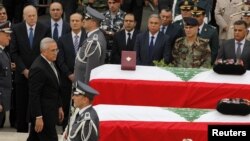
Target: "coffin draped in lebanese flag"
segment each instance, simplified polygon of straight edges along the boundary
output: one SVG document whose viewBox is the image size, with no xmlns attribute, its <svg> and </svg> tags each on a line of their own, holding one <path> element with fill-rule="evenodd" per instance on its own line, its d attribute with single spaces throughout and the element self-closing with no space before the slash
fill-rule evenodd
<svg viewBox="0 0 250 141">
<path fill-rule="evenodd" d="M 121 70 L 120 65 L 114 65 L 106 64 L 91 70 L 90 85 L 100 92 L 100 95 L 95 98 L 94 105 L 101 104 L 133 105 L 169 107 L 198 108 L 216 108 L 218 101 L 224 98 L 239 98 L 250 99 L 250 71 L 248 71 L 242 75 L 223 75 L 215 73 L 212 69 L 198 69 L 176 68 L 163 68 L 151 66 L 136 66 L 136 71 L 125 71 Z"/>
<path fill-rule="evenodd" d="M 94 106 L 98 114 L 100 121 L 100 141 L 164 141 L 181 141 L 186 138 L 191 139 L 194 141 L 207 141 L 208 133 L 208 125 L 243 125 L 249 127 L 248 129 L 250 130 L 250 115 L 245 116 L 225 115 L 218 112 L 214 109 L 183 108 L 158 107 L 148 106 L 139 106 L 117 105 L 101 105 L 103 104 Z"/>
</svg>

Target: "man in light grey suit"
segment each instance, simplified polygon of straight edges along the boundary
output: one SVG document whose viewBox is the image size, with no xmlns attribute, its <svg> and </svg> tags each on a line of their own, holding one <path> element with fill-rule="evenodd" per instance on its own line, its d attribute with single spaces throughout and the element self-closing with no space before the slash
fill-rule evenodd
<svg viewBox="0 0 250 141">
<path fill-rule="evenodd" d="M 227 59 L 233 59 L 235 63 L 238 59 L 240 59 L 242 60 L 244 65 L 247 70 L 250 70 L 250 41 L 246 40 L 246 36 L 248 33 L 247 27 L 247 23 L 246 22 L 242 20 L 239 20 L 234 23 L 234 39 L 231 39 L 224 42 L 221 46 L 218 53 L 217 60 L 218 62 L 218 59 L 226 60 Z"/>
<path fill-rule="evenodd" d="M 89 83 L 90 73 L 92 69 L 101 65 L 104 64 L 105 59 L 106 47 L 106 40 L 101 30 L 99 29 L 100 21 L 104 19 L 104 16 L 99 12 L 90 7 L 86 7 L 87 12 L 85 15 L 83 27 L 86 31 L 87 33 L 87 37 L 84 41 L 82 46 L 78 51 L 76 57 L 74 73 L 76 82 L 78 80 L 79 80 L 85 83 Z"/>
</svg>

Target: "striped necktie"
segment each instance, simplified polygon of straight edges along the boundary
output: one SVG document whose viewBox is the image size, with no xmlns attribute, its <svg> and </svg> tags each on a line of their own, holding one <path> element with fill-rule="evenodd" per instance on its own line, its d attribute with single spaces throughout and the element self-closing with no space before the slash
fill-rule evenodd
<svg viewBox="0 0 250 141">
<path fill-rule="evenodd" d="M 79 37 L 80 36 L 76 35 L 74 37 L 74 45 L 75 53 L 77 53 L 79 46 Z"/>
</svg>

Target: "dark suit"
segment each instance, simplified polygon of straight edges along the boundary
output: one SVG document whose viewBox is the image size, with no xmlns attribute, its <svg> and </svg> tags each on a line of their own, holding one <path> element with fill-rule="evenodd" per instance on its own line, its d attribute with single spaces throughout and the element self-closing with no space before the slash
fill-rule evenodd
<svg viewBox="0 0 250 141">
<path fill-rule="evenodd" d="M 123 3 L 122 5 L 121 3 L 121 9 L 127 13 L 133 13 L 135 15 L 135 19 L 137 23 L 136 25 L 136 29 L 139 30 L 140 30 L 141 26 L 142 16 L 143 12 L 144 0 L 124 0 Z"/>
<path fill-rule="evenodd" d="M 91 133 L 87 141 L 98 141 L 99 132 L 99 119 L 97 114 L 94 108 L 92 106 L 88 108 L 83 112 L 83 113 L 73 119 L 74 121 L 71 125 L 70 131 L 69 134 L 70 141 L 82 141 L 81 137 L 82 135 L 82 129 L 84 130 L 83 132 L 85 137 L 87 137 L 88 133 L 91 132 Z M 76 129 L 80 126 L 82 122 L 87 122 L 84 125 L 84 127 L 80 129 L 77 133 L 76 132 Z M 86 112 L 90 114 L 90 119 L 84 120 Z M 96 132 L 94 128 L 92 126 L 91 131 L 89 131 L 90 125 L 93 126 L 95 126 L 97 130 Z M 75 133 L 76 133 L 76 134 L 77 135 L 73 138 L 71 138 Z M 94 124 L 95 125 L 91 124 L 93 125 L 90 124 L 91 121 L 91 119 Z"/>
<path fill-rule="evenodd" d="M 169 40 L 171 48 L 171 51 L 174 46 L 176 39 L 178 39 L 178 38 L 183 36 L 183 31 L 179 26 L 175 26 L 175 25 L 171 23 L 171 24 L 168 25 L 166 30 L 165 31 L 165 35 L 168 35 L 169 36 Z M 169 61 L 171 62 L 173 58 L 171 53 L 170 56 L 171 56 Z"/>
<path fill-rule="evenodd" d="M 165 34 L 169 36 L 171 44 L 172 49 L 174 45 L 176 39 L 182 36 L 183 32 L 182 29 L 176 26 L 173 26 L 175 25 L 171 23 L 171 24 L 168 25 L 166 30 L 165 33 Z"/>
<path fill-rule="evenodd" d="M 135 44 L 134 48 L 137 54 L 137 64 L 140 65 L 154 65 L 153 62 L 154 60 L 159 61 L 163 58 L 165 63 L 169 63 L 170 62 L 171 54 L 171 49 L 169 36 L 165 35 L 161 32 L 159 32 L 155 42 L 152 54 L 152 56 L 149 56 L 149 31 L 147 31 L 137 35 Z"/>
<path fill-rule="evenodd" d="M 112 47 L 111 58 L 111 63 L 118 64 L 122 63 L 121 62 L 121 51 L 123 50 L 128 51 L 132 51 L 134 48 L 134 46 L 137 34 L 141 33 L 137 30 L 134 30 L 132 37 L 132 39 L 130 45 L 127 46 L 126 43 L 126 34 L 125 30 L 122 30 L 118 32 L 114 35 L 114 42 Z"/>
<path fill-rule="evenodd" d="M 27 23 L 23 22 L 13 26 L 13 31 L 11 35 L 11 39 L 12 39 L 10 43 L 11 53 L 13 60 L 16 64 L 15 78 L 16 86 L 16 104 L 17 110 L 16 108 L 17 114 L 17 131 L 20 132 L 27 132 L 28 130 L 28 123 L 24 121 L 28 120 L 27 119 L 26 117 L 28 102 L 28 82 L 24 75 L 23 76 L 22 72 L 25 68 L 29 69 L 31 65 L 37 56 L 39 56 L 40 52 L 40 42 L 44 37 L 49 36 L 49 33 L 47 28 L 42 24 L 38 22 L 36 25 L 35 31 L 34 32 L 33 45 L 34 46 L 30 47 L 27 30 L 26 24 Z"/>
<path fill-rule="evenodd" d="M 199 35 L 200 37 L 205 39 L 209 39 L 209 43 L 211 51 L 211 63 L 213 64 L 216 59 L 218 53 L 219 45 L 219 40 L 218 33 L 215 27 L 213 27 L 207 24 L 204 24 L 204 25 Z"/>
<path fill-rule="evenodd" d="M 60 37 L 65 34 L 70 32 L 71 31 L 71 27 L 70 26 L 68 22 L 67 24 L 67 22 L 63 20 L 62 25 L 62 30 L 61 35 L 57 36 Z M 51 25 L 51 19 L 50 19 L 45 22 L 44 23 L 46 27 L 50 30 L 50 37 L 54 37 L 52 36 L 53 32 Z"/>
<path fill-rule="evenodd" d="M 31 124 L 30 133 L 28 138 L 27 141 L 58 141 L 56 129 L 56 124 L 58 120 L 58 114 L 59 108 L 62 104 L 61 105 L 60 90 L 59 81 L 55 73 L 49 64 L 42 56 L 38 56 L 37 58 L 32 65 L 30 69 L 29 78 L 29 116 L 31 120 Z M 41 133 L 36 133 L 34 128 L 35 126 L 35 121 L 37 116 L 42 116 L 44 123 L 44 127 Z"/>
<path fill-rule="evenodd" d="M 174 0 L 158 0 L 158 10 L 160 11 L 162 9 L 166 9 L 167 8 L 172 9 Z"/>
<path fill-rule="evenodd" d="M 62 98 L 63 108 L 65 116 L 63 123 L 63 129 L 66 127 L 68 119 L 69 111 L 71 96 L 72 84 L 71 80 L 69 80 L 68 76 L 74 73 L 74 67 L 76 54 L 75 51 L 72 37 L 72 33 L 69 33 L 62 36 L 59 39 L 57 43 L 58 44 L 59 52 L 57 58 L 57 65 L 58 65 L 61 76 L 61 82 L 62 94 L 61 92 Z M 86 35 L 85 31 L 82 31 L 79 47 L 81 47 L 82 44 L 85 39 Z"/>
<path fill-rule="evenodd" d="M 62 3 L 65 15 L 66 20 L 68 23 L 70 19 L 70 15 L 76 12 L 77 6 L 78 6 L 77 3 L 78 5 L 78 0 L 54 0 L 56 1 L 60 1 Z"/>
<path fill-rule="evenodd" d="M 234 61 L 236 61 L 236 57 L 235 40 L 233 39 L 229 39 L 231 40 L 228 40 L 222 44 L 219 50 L 218 54 L 217 59 L 224 59 L 222 60 L 229 59 L 234 59 Z M 250 70 L 250 41 L 246 40 L 244 46 L 243 51 L 242 49 L 241 57 L 240 57 L 243 61 L 244 65 L 247 70 Z"/>
</svg>

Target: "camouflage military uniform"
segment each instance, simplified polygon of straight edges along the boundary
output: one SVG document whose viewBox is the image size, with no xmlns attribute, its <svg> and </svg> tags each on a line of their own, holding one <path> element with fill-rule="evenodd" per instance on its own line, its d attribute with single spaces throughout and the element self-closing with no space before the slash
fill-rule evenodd
<svg viewBox="0 0 250 141">
<path fill-rule="evenodd" d="M 105 36 L 107 43 L 107 52 L 106 56 L 105 63 L 110 63 L 111 59 L 111 49 L 113 45 L 113 37 L 114 33 L 115 33 L 119 31 L 123 28 L 123 21 L 126 13 L 123 11 L 119 9 L 119 10 L 116 15 L 114 19 L 112 18 L 111 13 L 109 10 L 104 13 L 105 19 L 101 22 L 101 26 L 100 28 L 105 31 Z"/>
<path fill-rule="evenodd" d="M 114 19 L 112 19 L 111 12 L 110 11 L 106 11 L 104 14 L 105 18 L 102 22 L 101 25 L 101 29 L 105 30 L 106 31 L 117 32 L 122 29 L 123 25 L 123 23 L 124 17 L 126 13 L 124 11 L 120 10 L 117 13 L 117 14 Z"/>
<path fill-rule="evenodd" d="M 107 0 L 95 0 L 93 4 L 91 4 L 91 8 L 92 7 L 100 12 L 103 12 L 107 10 L 108 9 Z M 81 0 L 81 1 L 84 5 L 88 5 L 89 4 L 88 1 L 90 0 Z"/>
<path fill-rule="evenodd" d="M 178 39 L 177 39 L 175 43 L 175 45 L 172 52 L 173 58 L 174 58 L 172 64 L 176 67 L 195 68 L 203 67 L 208 68 L 211 64 L 211 53 L 208 41 L 209 40 L 198 37 L 197 38 L 197 39 L 192 46 L 191 44 L 191 46 L 187 44 L 186 37 L 182 37 Z"/>
</svg>

